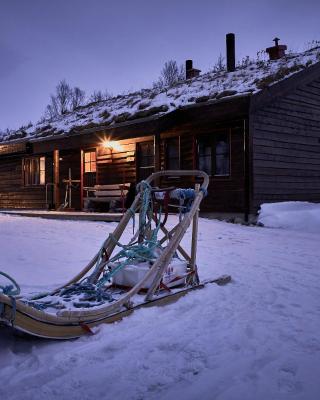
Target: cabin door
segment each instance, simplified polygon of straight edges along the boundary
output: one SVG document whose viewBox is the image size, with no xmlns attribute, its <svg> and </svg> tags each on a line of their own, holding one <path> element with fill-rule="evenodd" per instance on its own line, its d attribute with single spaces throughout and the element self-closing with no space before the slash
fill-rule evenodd
<svg viewBox="0 0 320 400">
<path fill-rule="evenodd" d="M 155 169 L 155 155 L 154 140 L 150 141 L 137 143 L 137 182 L 146 179 L 149 175 L 153 173 Z"/>
<path fill-rule="evenodd" d="M 83 186 L 86 187 L 93 187 L 96 183 L 96 149 L 92 150 L 84 151 L 83 162 Z"/>
</svg>

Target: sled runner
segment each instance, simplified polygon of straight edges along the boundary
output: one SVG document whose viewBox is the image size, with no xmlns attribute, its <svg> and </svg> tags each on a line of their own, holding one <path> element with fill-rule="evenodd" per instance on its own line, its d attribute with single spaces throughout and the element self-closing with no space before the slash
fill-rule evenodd
<svg viewBox="0 0 320 400">
<path fill-rule="evenodd" d="M 15 282 L 11 285 L 0 288 L 0 322 L 13 327 L 18 330 L 39 337 L 54 339 L 71 339 L 90 333 L 93 328 L 103 323 L 115 322 L 130 314 L 137 308 L 168 304 L 178 299 L 189 292 L 204 287 L 207 283 L 214 282 L 220 284 L 226 283 L 231 279 L 228 275 L 209 282 L 199 282 L 196 260 L 199 206 L 207 190 L 209 179 L 207 174 L 201 171 L 161 171 L 153 174 L 138 185 L 138 192 L 130 208 L 126 211 L 114 232 L 107 237 L 99 251 L 82 271 L 63 286 L 50 293 L 44 293 L 31 297 L 22 297 L 17 295 L 18 289 L 14 289 Z M 196 183 L 194 189 L 186 189 L 171 187 L 159 188 L 161 181 L 173 177 L 192 177 L 195 183 L 201 179 L 201 184 Z M 136 212 L 140 214 L 137 229 L 128 244 L 120 243 L 121 237 L 131 218 L 134 224 Z M 170 230 L 166 226 L 169 207 L 176 207 L 178 223 Z M 191 250 L 189 254 L 181 245 L 181 240 L 192 222 Z"/>
</svg>

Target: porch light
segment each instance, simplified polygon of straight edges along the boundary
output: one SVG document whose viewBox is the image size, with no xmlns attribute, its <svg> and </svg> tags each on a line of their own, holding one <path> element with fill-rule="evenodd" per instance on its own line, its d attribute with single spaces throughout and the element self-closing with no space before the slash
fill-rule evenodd
<svg viewBox="0 0 320 400">
<path fill-rule="evenodd" d="M 114 150 L 119 151 L 123 150 L 122 149 L 121 145 L 116 141 L 104 140 L 102 143 L 102 145 L 103 147 L 112 151 Z"/>
</svg>

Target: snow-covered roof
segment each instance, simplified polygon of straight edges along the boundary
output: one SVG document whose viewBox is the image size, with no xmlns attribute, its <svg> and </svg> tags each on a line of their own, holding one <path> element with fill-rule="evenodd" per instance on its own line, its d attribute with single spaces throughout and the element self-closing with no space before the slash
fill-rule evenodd
<svg viewBox="0 0 320 400">
<path fill-rule="evenodd" d="M 137 121 L 142 118 L 157 117 L 196 103 L 202 103 L 242 95 L 252 95 L 262 90 L 266 87 L 286 78 L 320 61 L 320 46 L 301 53 L 291 53 L 278 60 L 272 61 L 261 61 L 252 62 L 247 60 L 233 72 L 221 71 L 214 71 L 203 74 L 196 78 L 179 83 L 172 87 L 147 89 L 123 95 L 119 95 L 106 100 L 79 107 L 75 110 L 53 120 L 42 121 L 21 130 L 0 135 L 0 141 L 9 141 L 19 139 L 35 139 L 49 137 L 57 137 L 100 126 L 111 127 L 130 121 Z"/>
</svg>

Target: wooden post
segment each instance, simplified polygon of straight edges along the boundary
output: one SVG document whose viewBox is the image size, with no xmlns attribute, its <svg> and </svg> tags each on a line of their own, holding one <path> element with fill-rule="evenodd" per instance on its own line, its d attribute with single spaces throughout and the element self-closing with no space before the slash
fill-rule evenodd
<svg viewBox="0 0 320 400">
<path fill-rule="evenodd" d="M 197 244 L 198 228 L 199 208 L 198 208 L 194 215 L 193 219 L 192 232 L 191 254 L 190 269 L 194 272 L 193 276 L 194 282 L 198 284 L 199 281 L 197 269 L 196 260 Z M 200 189 L 200 184 L 195 184 L 195 189 L 196 193 L 198 193 Z"/>
<path fill-rule="evenodd" d="M 69 195 L 68 202 L 68 206 L 71 210 L 72 206 L 72 179 L 71 168 L 69 168 L 69 172 L 68 177 L 69 175 L 69 180 L 68 197 Z"/>
<path fill-rule="evenodd" d="M 155 160 L 154 158 L 155 172 L 161 171 L 160 170 L 160 134 L 158 133 L 157 132 L 154 136 L 154 154 Z"/>
<path fill-rule="evenodd" d="M 83 200 L 83 196 L 84 178 L 84 152 L 82 149 L 80 152 L 80 208 L 82 211 L 84 207 Z"/>
<path fill-rule="evenodd" d="M 53 154 L 53 158 L 54 174 L 53 172 L 54 178 L 54 201 L 56 211 L 59 208 L 60 204 L 60 194 L 59 175 L 59 150 L 54 150 Z"/>
</svg>

